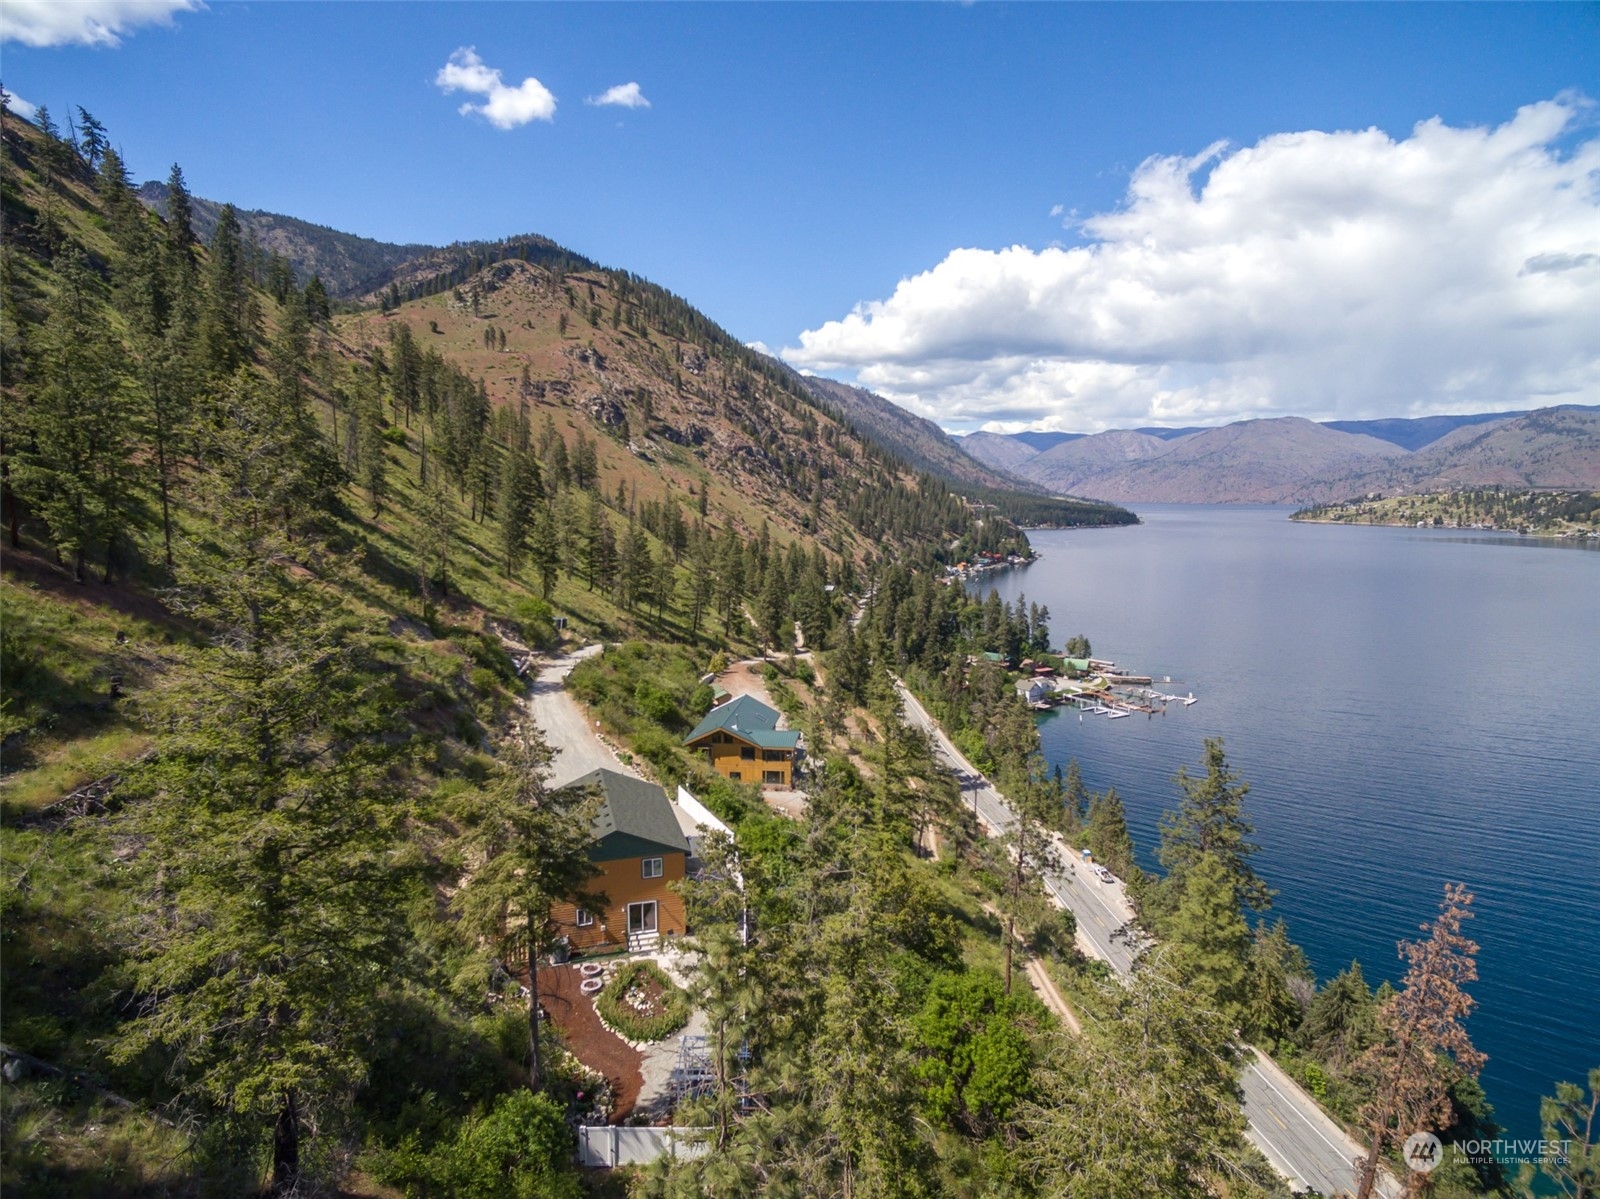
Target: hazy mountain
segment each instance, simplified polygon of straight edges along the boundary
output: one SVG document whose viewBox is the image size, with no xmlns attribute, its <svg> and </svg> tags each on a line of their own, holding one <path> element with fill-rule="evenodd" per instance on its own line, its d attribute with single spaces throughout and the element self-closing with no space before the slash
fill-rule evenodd
<svg viewBox="0 0 1600 1199">
<path fill-rule="evenodd" d="M 996 469 L 1017 473 L 1023 465 L 1038 457 L 1041 451 L 1023 440 L 1024 435 L 1004 435 L 980 431 L 951 439 L 967 455 Z"/>
<path fill-rule="evenodd" d="M 1015 435 L 973 434 L 957 440 L 972 457 L 1007 469 L 1057 492 L 1123 502 L 1324 502 L 1377 491 L 1389 494 L 1438 486 L 1502 484 L 1545 487 L 1600 487 L 1600 409 L 1567 407 L 1536 411 L 1316 424 L 1299 418 L 1250 421 L 1202 430 L 1119 430 L 1058 442 L 1042 453 Z"/>
<path fill-rule="evenodd" d="M 1588 490 L 1600 489 L 1600 407 L 1567 406 L 1540 410 L 1486 424 L 1458 428 L 1420 452 L 1391 462 L 1382 470 L 1349 480 L 1343 488 L 1330 488 L 1329 499 L 1381 491 L 1387 494 L 1439 488 L 1496 484 L 1519 487 L 1561 487 Z"/>
</svg>

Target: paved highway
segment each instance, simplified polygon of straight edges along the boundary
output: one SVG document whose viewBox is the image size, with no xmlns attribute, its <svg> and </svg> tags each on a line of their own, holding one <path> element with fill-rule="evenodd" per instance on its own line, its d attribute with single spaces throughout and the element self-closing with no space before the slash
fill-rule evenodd
<svg viewBox="0 0 1600 1199">
<path fill-rule="evenodd" d="M 1314 1189 L 1327 1196 L 1353 1195 L 1357 1184 L 1354 1161 L 1363 1151 L 1307 1094 L 1267 1057 L 1246 1046 L 1240 1080 L 1249 1138 L 1295 1189 Z M 1138 950 L 1133 915 L 1121 882 L 1105 884 L 1085 866 L 1077 852 L 1056 835 L 1060 869 L 1046 873 L 1042 883 L 1058 904 L 1075 912 L 1080 948 L 1109 964 L 1119 976 L 1131 973 Z M 992 835 L 1002 835 L 1013 827 L 1016 818 L 992 784 L 957 750 L 915 697 L 900 685 L 908 720 L 931 735 L 936 757 L 958 778 L 964 801 Z M 1389 1175 L 1382 1175 L 1375 1192 L 1386 1199 L 1397 1199 L 1402 1190 Z"/>
</svg>

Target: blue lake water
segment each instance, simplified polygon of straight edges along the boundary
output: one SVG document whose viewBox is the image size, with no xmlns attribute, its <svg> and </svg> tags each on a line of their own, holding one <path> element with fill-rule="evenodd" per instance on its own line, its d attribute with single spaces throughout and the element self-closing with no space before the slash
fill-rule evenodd
<svg viewBox="0 0 1600 1199">
<path fill-rule="evenodd" d="M 1088 787 L 1119 789 L 1144 865 L 1152 866 L 1158 817 L 1177 803 L 1174 773 L 1201 762 L 1203 736 L 1224 736 L 1230 762 L 1252 786 L 1248 807 L 1261 848 L 1256 868 L 1279 893 L 1274 905 L 1324 980 L 1358 957 L 1370 984 L 1402 975 L 1395 944 L 1434 916 L 1446 881 L 1464 881 L 1478 896 L 1468 931 L 1482 944 L 1470 1034 L 1489 1060 L 1481 1079 L 1509 1135 L 1538 1136 L 1538 1100 L 1560 1080 L 1582 1081 L 1600 1054 L 1600 547 L 1483 533 L 1290 523 L 1286 507 L 1139 506 L 1139 528 L 1030 533 L 1042 560 L 984 581 L 1006 598 L 1045 603 L 1056 642 L 1081 631 L 1099 656 L 1201 697 L 1192 707 L 1113 721 L 1059 709 L 1040 718 L 1044 754 L 1055 763 L 1077 757 Z"/>
</svg>

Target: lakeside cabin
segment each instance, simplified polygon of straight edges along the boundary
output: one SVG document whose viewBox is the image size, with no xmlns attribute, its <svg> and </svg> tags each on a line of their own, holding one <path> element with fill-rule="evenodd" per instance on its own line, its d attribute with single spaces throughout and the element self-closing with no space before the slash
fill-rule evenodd
<svg viewBox="0 0 1600 1199">
<path fill-rule="evenodd" d="M 779 713 L 751 696 L 741 696 L 712 708 L 684 740 L 685 748 L 704 753 L 712 768 L 725 777 L 738 782 L 758 782 L 762 787 L 789 789 L 793 784 L 793 771 L 799 748 L 799 731 L 778 729 Z"/>
</svg>

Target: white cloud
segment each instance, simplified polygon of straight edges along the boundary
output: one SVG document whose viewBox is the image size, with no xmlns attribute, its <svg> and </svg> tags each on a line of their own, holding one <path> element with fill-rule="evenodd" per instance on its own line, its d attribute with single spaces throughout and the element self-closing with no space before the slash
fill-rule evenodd
<svg viewBox="0 0 1600 1199">
<path fill-rule="evenodd" d="M 792 365 L 845 373 L 945 425 L 995 423 L 1084 430 L 1148 423 L 1208 423 L 1290 413 L 1330 419 L 1600 402 L 1600 144 L 1590 126 L 1573 133 L 1589 102 L 1571 97 L 1527 106 L 1496 128 L 1455 128 L 1429 119 L 1399 141 L 1379 131 L 1284 133 L 1236 150 L 1216 143 L 1193 157 L 1152 157 L 1135 170 L 1122 206 L 1077 225 L 1086 243 L 1069 248 L 955 249 L 929 271 L 901 281 L 889 299 L 860 303 L 849 315 L 806 332 L 783 355 Z"/>
<path fill-rule="evenodd" d="M 113 47 L 136 26 L 147 24 L 170 24 L 174 13 L 202 9 L 201 0 L 6 0 L 0 7 L 0 41 L 16 41 L 36 48 L 72 44 Z"/>
<path fill-rule="evenodd" d="M 33 120 L 37 111 L 37 107 L 20 96 L 8 91 L 5 95 L 5 106 L 7 110 L 17 114 L 27 120 Z"/>
<path fill-rule="evenodd" d="M 463 116 L 474 113 L 484 116 L 496 128 L 508 130 L 524 125 L 534 120 L 553 121 L 557 105 L 555 96 L 539 81 L 531 76 L 515 87 L 505 85 L 499 70 L 485 66 L 472 46 L 457 49 L 436 75 L 435 84 L 447 93 L 459 90 L 486 97 L 483 104 L 463 103 L 458 110 Z"/>
<path fill-rule="evenodd" d="M 595 106 L 615 106 L 633 109 L 651 107 L 651 103 L 643 94 L 639 84 L 635 81 L 611 87 L 598 96 L 588 97 L 584 103 Z"/>
<path fill-rule="evenodd" d="M 1049 211 L 1050 218 L 1060 218 L 1065 212 L 1065 206 L 1059 203 L 1052 206 Z"/>
</svg>

